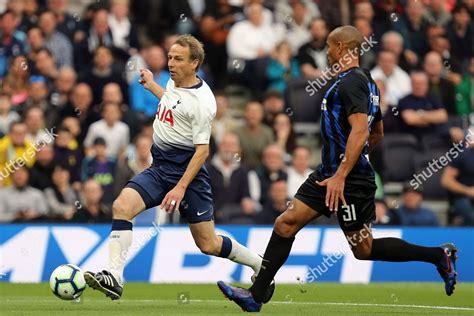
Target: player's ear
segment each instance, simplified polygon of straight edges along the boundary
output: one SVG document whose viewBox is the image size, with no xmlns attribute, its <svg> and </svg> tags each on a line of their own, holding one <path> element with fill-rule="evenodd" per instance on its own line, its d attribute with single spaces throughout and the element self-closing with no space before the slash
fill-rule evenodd
<svg viewBox="0 0 474 316">
<path fill-rule="evenodd" d="M 198 59 L 194 59 L 191 63 L 193 66 L 195 71 L 197 72 L 197 69 L 199 65 L 199 61 Z"/>
</svg>

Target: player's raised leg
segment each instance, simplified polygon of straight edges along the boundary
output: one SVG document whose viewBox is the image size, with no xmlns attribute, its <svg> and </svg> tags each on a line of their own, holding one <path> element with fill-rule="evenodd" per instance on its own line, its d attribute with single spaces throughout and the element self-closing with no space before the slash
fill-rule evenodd
<svg viewBox="0 0 474 316">
<path fill-rule="evenodd" d="M 411 244 L 399 238 L 383 238 L 373 239 L 370 224 L 365 224 L 361 230 L 357 231 L 348 231 L 344 232 L 353 253 L 356 258 L 360 260 L 367 260 L 397 262 L 420 261 L 434 264 L 445 283 L 445 291 L 448 296 L 452 295 L 455 288 L 457 274 L 456 269 L 457 250 L 454 244 L 448 243 L 442 245 L 438 247 L 427 247 Z"/>
<path fill-rule="evenodd" d="M 121 298 L 123 290 L 123 272 L 127 257 L 128 250 L 132 242 L 132 231 L 133 225 L 131 221 L 134 217 L 145 209 L 145 204 L 139 193 L 134 189 L 127 187 L 121 191 L 119 197 L 113 202 L 113 213 L 112 230 L 109 239 L 109 270 L 105 270 L 95 273 L 88 271 L 84 273 L 85 280 L 90 287 L 100 291 L 113 300 Z"/>
<path fill-rule="evenodd" d="M 235 302 L 245 311 L 259 311 L 261 307 L 266 292 L 277 272 L 287 259 L 297 232 L 312 220 L 320 216 L 320 214 L 298 199 L 294 199 L 286 211 L 276 219 L 273 232 L 265 252 L 261 269 L 254 283 L 250 289 L 245 289 L 231 286 L 220 280 L 218 283 L 219 288 L 227 298 Z"/>
</svg>

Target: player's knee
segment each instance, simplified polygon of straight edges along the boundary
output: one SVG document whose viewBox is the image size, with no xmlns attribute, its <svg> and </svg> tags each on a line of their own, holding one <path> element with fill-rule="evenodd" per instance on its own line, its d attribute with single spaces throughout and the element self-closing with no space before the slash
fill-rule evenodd
<svg viewBox="0 0 474 316">
<path fill-rule="evenodd" d="M 294 221 L 293 221 L 283 214 L 279 216 L 278 216 L 275 222 L 274 227 L 275 232 L 279 235 L 283 237 L 291 237 L 295 235 L 296 234 L 296 230 Z"/>
<path fill-rule="evenodd" d="M 113 216 L 114 219 L 120 219 L 131 220 L 130 216 L 130 212 L 127 208 L 125 201 L 119 197 L 114 201 L 112 206 Z"/>
<path fill-rule="evenodd" d="M 220 250 L 214 243 L 198 243 L 197 245 L 200 250 L 203 254 L 209 255 L 213 255 L 215 256 L 219 254 Z"/>
<path fill-rule="evenodd" d="M 370 260 L 371 254 L 371 249 L 368 247 L 356 247 L 358 248 L 353 248 L 352 251 L 356 259 L 361 260 Z"/>
</svg>

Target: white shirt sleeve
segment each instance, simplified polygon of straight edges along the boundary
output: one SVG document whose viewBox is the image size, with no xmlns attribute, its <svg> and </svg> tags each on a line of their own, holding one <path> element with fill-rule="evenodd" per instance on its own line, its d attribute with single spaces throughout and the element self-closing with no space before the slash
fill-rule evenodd
<svg viewBox="0 0 474 316">
<path fill-rule="evenodd" d="M 211 133 L 212 121 L 215 116 L 216 112 L 216 103 L 214 97 L 211 98 L 198 98 L 194 105 L 194 111 L 190 114 L 192 125 L 192 130 L 193 144 L 209 144 L 210 138 Z"/>
<path fill-rule="evenodd" d="M 94 139 L 95 141 L 96 135 L 96 124 L 93 123 L 89 128 L 87 135 L 84 141 L 84 145 L 87 147 L 88 147 L 92 146 Z"/>
</svg>

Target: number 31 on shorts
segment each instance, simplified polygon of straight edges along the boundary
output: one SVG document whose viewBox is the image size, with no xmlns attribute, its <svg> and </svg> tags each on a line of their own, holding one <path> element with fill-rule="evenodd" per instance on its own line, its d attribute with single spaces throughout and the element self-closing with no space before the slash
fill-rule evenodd
<svg viewBox="0 0 474 316">
<path fill-rule="evenodd" d="M 341 207 L 344 212 L 343 217 L 342 217 L 345 222 L 349 222 L 357 220 L 356 219 L 356 215 L 355 208 L 354 204 L 350 204 L 348 205 L 344 205 Z"/>
</svg>

